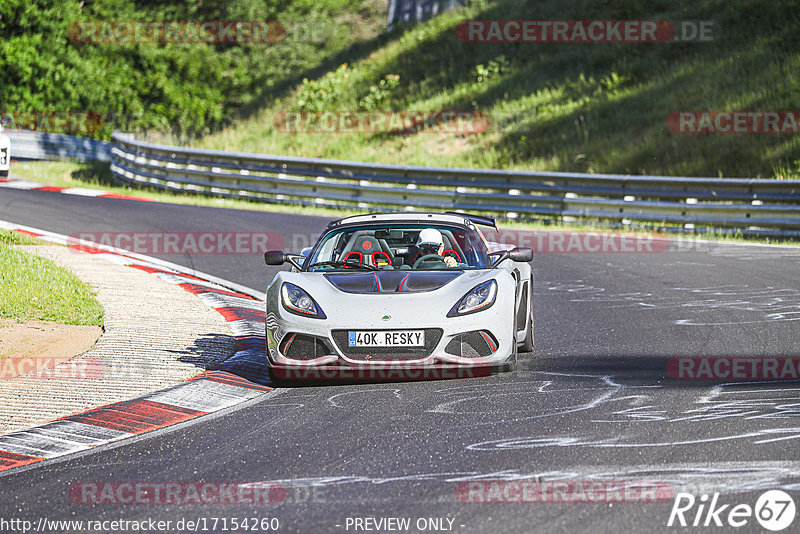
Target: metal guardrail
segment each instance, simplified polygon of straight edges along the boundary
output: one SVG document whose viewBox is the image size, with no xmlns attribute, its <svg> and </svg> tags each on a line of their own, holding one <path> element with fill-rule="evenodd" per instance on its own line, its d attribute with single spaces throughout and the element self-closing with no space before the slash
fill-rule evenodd
<svg viewBox="0 0 800 534">
<path fill-rule="evenodd" d="M 59 134 L 4 130 L 3 134 L 8 136 L 11 142 L 10 155 L 12 159 L 55 160 L 91 161 L 95 160 L 106 161 L 110 160 L 110 143 L 91 139 Z"/>
<path fill-rule="evenodd" d="M 405 209 L 459 210 L 485 212 L 513 218 L 541 217 L 565 220 L 584 218 L 601 219 L 625 225 L 637 223 L 737 229 L 749 233 L 797 233 L 800 228 L 800 180 L 671 177 L 502 170 L 478 170 L 378 164 L 338 160 L 267 155 L 189 148 L 141 142 L 126 134 L 114 133 L 111 143 L 52 135 L 32 134 L 33 138 L 25 141 L 22 134 L 12 135 L 12 157 L 31 157 L 37 150 L 49 158 L 110 159 L 111 170 L 119 181 L 134 185 L 275 203 L 357 208 L 362 210 Z"/>
<path fill-rule="evenodd" d="M 120 134 L 113 134 L 112 169 L 120 180 L 174 190 L 191 190 L 221 196 L 256 199 L 271 202 L 325 205 L 344 205 L 365 209 L 378 206 L 388 206 L 489 212 L 514 217 L 541 215 L 551 217 L 595 218 L 626 222 L 639 222 L 738 228 L 746 231 L 771 230 L 800 230 L 800 180 L 666 177 L 501 170 L 477 170 L 377 164 L 336 160 L 265 155 L 187 148 L 141 142 Z"/>
</svg>

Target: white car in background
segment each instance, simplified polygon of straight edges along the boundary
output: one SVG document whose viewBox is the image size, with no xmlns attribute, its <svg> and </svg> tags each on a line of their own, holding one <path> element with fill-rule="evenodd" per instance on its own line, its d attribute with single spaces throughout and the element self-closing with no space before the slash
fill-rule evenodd
<svg viewBox="0 0 800 534">
<path fill-rule="evenodd" d="M 7 177 L 10 170 L 10 138 L 2 133 L 2 125 L 0 125 L 0 177 Z"/>
</svg>

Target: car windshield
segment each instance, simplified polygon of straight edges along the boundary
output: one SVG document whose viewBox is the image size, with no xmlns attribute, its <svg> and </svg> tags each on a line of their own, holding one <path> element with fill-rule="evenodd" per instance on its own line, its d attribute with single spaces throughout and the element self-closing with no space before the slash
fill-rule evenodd
<svg viewBox="0 0 800 534">
<path fill-rule="evenodd" d="M 462 227 L 440 225 L 396 224 L 395 225 L 350 227 L 334 230 L 323 236 L 304 267 L 309 271 L 415 270 L 465 270 L 486 268 L 487 262 L 486 250 L 482 241 L 474 230 Z"/>
</svg>

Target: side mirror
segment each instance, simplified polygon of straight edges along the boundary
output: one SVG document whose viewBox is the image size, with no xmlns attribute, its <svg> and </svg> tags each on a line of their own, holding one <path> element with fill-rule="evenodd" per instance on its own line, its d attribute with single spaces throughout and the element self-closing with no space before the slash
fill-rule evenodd
<svg viewBox="0 0 800 534">
<path fill-rule="evenodd" d="M 281 251 L 266 251 L 264 254 L 264 260 L 267 265 L 277 266 L 282 265 L 287 261 L 286 255 Z"/>
<path fill-rule="evenodd" d="M 516 262 L 528 262 L 532 261 L 533 257 L 533 250 L 530 248 L 513 248 L 509 253 L 509 259 Z"/>
<path fill-rule="evenodd" d="M 533 258 L 533 252 L 531 248 L 515 248 L 510 250 L 506 250 L 490 253 L 488 257 L 496 257 L 492 265 L 493 269 L 501 263 L 507 259 L 517 262 L 530 262 Z"/>
<path fill-rule="evenodd" d="M 302 270 L 302 265 L 297 261 L 299 260 L 305 263 L 306 259 L 304 256 L 293 254 L 288 254 L 281 251 L 265 251 L 264 256 L 265 264 L 273 266 L 279 266 L 289 262 L 293 267 L 299 271 Z"/>
</svg>

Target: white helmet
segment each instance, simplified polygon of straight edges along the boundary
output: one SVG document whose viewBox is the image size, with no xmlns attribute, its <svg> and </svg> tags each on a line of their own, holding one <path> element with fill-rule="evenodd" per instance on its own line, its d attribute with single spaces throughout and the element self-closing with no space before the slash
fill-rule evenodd
<svg viewBox="0 0 800 534">
<path fill-rule="evenodd" d="M 439 245 L 443 244 L 443 240 L 441 232 L 435 229 L 431 228 L 427 228 L 422 230 L 419 234 L 417 241 L 417 246 L 424 245 Z"/>
</svg>

